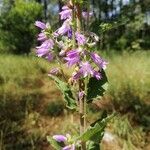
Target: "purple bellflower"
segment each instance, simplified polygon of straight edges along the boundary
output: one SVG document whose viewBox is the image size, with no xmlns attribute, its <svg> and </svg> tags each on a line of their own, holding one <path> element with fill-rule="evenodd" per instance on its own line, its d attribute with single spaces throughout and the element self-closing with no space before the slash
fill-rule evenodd
<svg viewBox="0 0 150 150">
<path fill-rule="evenodd" d="M 40 41 L 45 41 L 47 38 L 45 34 L 46 33 L 40 32 L 42 33 L 38 34 L 38 36 L 37 40 Z"/>
<path fill-rule="evenodd" d="M 64 35 L 69 32 L 70 32 L 71 29 L 70 22 L 72 20 L 68 19 L 66 20 L 65 20 L 61 27 L 56 31 L 59 35 Z"/>
<path fill-rule="evenodd" d="M 101 79 L 101 75 L 100 72 L 97 71 L 93 69 L 89 62 L 84 62 L 83 64 L 83 61 L 80 65 L 80 68 L 78 72 L 74 73 L 73 74 L 73 79 L 76 80 L 77 80 L 82 77 L 86 77 L 90 75 L 93 77 L 94 77 L 98 80 Z M 79 93 L 79 97 L 80 99 L 80 95 L 81 97 L 83 93 Z"/>
<path fill-rule="evenodd" d="M 102 69 L 106 69 L 106 65 L 109 63 L 104 60 L 97 54 L 93 52 L 91 54 L 91 58 L 97 66 L 101 69 L 102 67 Z"/>
<path fill-rule="evenodd" d="M 81 67 L 79 71 L 80 71 L 80 73 L 84 76 L 82 77 L 87 77 L 88 75 L 92 75 L 93 77 L 94 71 L 92 67 L 89 62 L 82 62 L 81 65 Z"/>
<path fill-rule="evenodd" d="M 66 137 L 62 135 L 54 135 L 53 138 L 55 140 L 58 142 L 63 142 L 67 141 L 67 137 Z"/>
<path fill-rule="evenodd" d="M 40 21 L 36 21 L 35 23 L 35 27 L 36 26 L 43 30 L 46 28 L 46 24 Z"/>
<path fill-rule="evenodd" d="M 63 6 L 62 9 L 63 10 L 59 13 L 61 17 L 61 20 L 65 20 L 66 19 L 71 18 L 72 12 L 72 10 L 67 6 Z"/>
<path fill-rule="evenodd" d="M 50 61 L 53 59 L 52 52 L 49 50 L 53 49 L 54 43 L 52 39 L 51 39 L 44 41 L 41 46 L 36 47 L 37 49 L 37 51 L 36 52 L 38 57 L 44 57 Z"/>
<path fill-rule="evenodd" d="M 79 50 L 75 49 L 76 50 L 72 50 L 67 53 L 67 57 L 65 57 L 65 59 L 67 62 L 68 67 L 70 67 L 80 62 L 80 59 Z"/>
<path fill-rule="evenodd" d="M 77 32 L 75 33 L 76 39 L 79 45 L 84 45 L 86 43 L 86 39 L 85 36 L 80 33 Z"/>
<path fill-rule="evenodd" d="M 73 79 L 76 80 L 77 80 L 82 77 L 87 77 L 88 75 L 92 75 L 93 77 L 94 71 L 92 67 L 89 62 L 81 62 L 79 71 L 75 73 L 73 73 Z"/>
<path fill-rule="evenodd" d="M 71 145 L 66 146 L 61 150 L 75 150 L 75 144 L 73 144 Z"/>
</svg>

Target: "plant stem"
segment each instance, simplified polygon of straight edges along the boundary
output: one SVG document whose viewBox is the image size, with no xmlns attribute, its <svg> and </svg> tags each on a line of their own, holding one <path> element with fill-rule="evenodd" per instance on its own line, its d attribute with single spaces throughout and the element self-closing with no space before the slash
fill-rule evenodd
<svg viewBox="0 0 150 150">
<path fill-rule="evenodd" d="M 80 135 L 82 135 L 84 133 L 86 125 L 86 117 L 85 119 L 86 113 L 86 103 L 85 96 L 81 97 L 83 98 L 79 98 L 79 107 L 80 123 Z M 76 12 L 77 26 L 77 31 L 80 32 L 81 32 L 81 8 L 79 4 L 76 4 L 77 14 Z M 79 92 L 85 91 L 85 84 L 83 79 L 79 79 Z M 81 142 L 81 150 L 86 150 L 86 143 L 82 141 Z"/>
</svg>

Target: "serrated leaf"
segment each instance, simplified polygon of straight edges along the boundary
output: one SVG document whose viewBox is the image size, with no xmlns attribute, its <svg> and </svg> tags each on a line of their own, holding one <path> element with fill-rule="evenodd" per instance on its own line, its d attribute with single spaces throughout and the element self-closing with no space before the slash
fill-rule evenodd
<svg viewBox="0 0 150 150">
<path fill-rule="evenodd" d="M 58 88 L 59 88 L 63 95 L 63 97 L 66 103 L 66 105 L 68 108 L 74 110 L 72 109 L 76 109 L 77 105 L 74 98 L 71 90 L 67 83 L 64 82 L 59 79 L 58 77 L 54 76 L 51 75 L 50 77 L 54 80 Z"/>
<path fill-rule="evenodd" d="M 87 147 L 86 149 L 89 150 L 100 150 L 100 144 L 92 141 L 88 141 L 86 148 Z"/>
<path fill-rule="evenodd" d="M 102 78 L 101 80 L 97 80 L 95 77 L 92 77 L 90 78 L 88 83 L 87 86 L 88 90 L 87 88 L 87 102 L 91 102 L 92 100 L 104 95 L 105 90 L 106 91 L 108 83 L 107 84 L 108 80 L 107 77 L 104 71 L 104 70 L 101 71 Z"/>
<path fill-rule="evenodd" d="M 100 142 L 103 137 L 104 133 L 104 130 L 107 124 L 112 118 L 113 116 L 114 118 L 114 114 L 108 117 L 103 119 L 104 120 L 99 120 L 95 123 L 93 127 L 91 125 L 87 130 L 87 131 L 82 134 L 78 139 L 79 140 L 87 142 L 88 141 L 92 141 L 98 143 Z"/>
<path fill-rule="evenodd" d="M 48 135 L 47 140 L 51 145 L 54 149 L 58 150 L 62 150 L 62 148 L 60 144 L 51 137 L 49 136 Z"/>
</svg>

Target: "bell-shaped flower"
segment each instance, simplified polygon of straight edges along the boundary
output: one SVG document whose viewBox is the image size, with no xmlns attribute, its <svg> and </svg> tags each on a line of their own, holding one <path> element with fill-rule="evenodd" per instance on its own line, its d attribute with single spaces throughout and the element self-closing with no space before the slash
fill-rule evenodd
<svg viewBox="0 0 150 150">
<path fill-rule="evenodd" d="M 60 16 L 61 20 L 65 20 L 66 19 L 71 18 L 72 12 L 72 10 L 67 6 L 63 6 L 62 9 L 63 10 L 59 13 L 61 17 Z"/>
<path fill-rule="evenodd" d="M 39 46 L 35 48 L 39 49 L 53 49 L 54 43 L 52 39 L 49 39 L 45 41 Z"/>
<path fill-rule="evenodd" d="M 53 50 L 54 43 L 52 39 L 49 39 L 45 41 L 41 44 L 43 45 L 41 45 L 37 47 L 36 46 L 37 50 L 36 53 L 38 57 L 43 57 L 49 60 L 50 62 L 53 58 L 53 56 L 51 50 L 52 48 Z"/>
<path fill-rule="evenodd" d="M 79 71 L 83 76 L 83 77 L 87 77 L 88 75 L 92 75 L 93 77 L 94 71 L 92 67 L 89 62 L 82 62 L 81 65 L 81 67 Z"/>
<path fill-rule="evenodd" d="M 65 146 L 62 150 L 75 150 L 75 144 L 70 144 L 72 145 Z"/>
<path fill-rule="evenodd" d="M 67 141 L 67 137 L 63 135 L 54 135 L 53 138 L 55 140 L 58 142 L 63 142 Z"/>
<path fill-rule="evenodd" d="M 38 34 L 38 36 L 37 40 L 40 41 L 45 41 L 47 38 L 45 34 L 45 33 L 42 32 Z"/>
<path fill-rule="evenodd" d="M 79 45 L 84 45 L 86 43 L 86 39 L 84 35 L 80 33 L 77 32 L 75 33 L 76 39 Z"/>
<path fill-rule="evenodd" d="M 102 78 L 100 72 L 94 70 L 94 72 L 93 76 L 98 80 L 100 80 Z"/>
<path fill-rule="evenodd" d="M 104 60 L 97 54 L 93 52 L 90 54 L 91 58 L 97 66 L 101 69 L 102 67 L 102 69 L 106 69 L 106 65 L 109 63 Z"/>
<path fill-rule="evenodd" d="M 72 50 L 68 52 L 67 53 L 67 57 L 65 57 L 65 59 L 67 62 L 68 67 L 70 67 L 74 65 L 79 63 L 80 61 L 80 54 L 79 56 L 80 51 L 77 49 L 73 50 Z"/>
<path fill-rule="evenodd" d="M 70 33 L 71 28 L 70 23 L 70 19 L 66 19 L 68 20 L 65 20 L 61 27 L 56 31 L 59 35 L 64 35 L 68 33 L 69 31 Z"/>
<path fill-rule="evenodd" d="M 36 26 L 43 30 L 46 28 L 46 24 L 40 21 L 36 21 L 35 23 L 35 27 Z"/>
</svg>

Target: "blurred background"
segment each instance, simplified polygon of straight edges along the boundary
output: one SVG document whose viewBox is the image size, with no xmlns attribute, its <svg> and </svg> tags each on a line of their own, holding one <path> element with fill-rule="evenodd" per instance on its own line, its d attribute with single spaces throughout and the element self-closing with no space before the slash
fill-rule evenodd
<svg viewBox="0 0 150 150">
<path fill-rule="evenodd" d="M 0 150 L 50 150 L 52 149 L 47 142 L 46 136 L 61 133 L 63 134 L 69 131 L 73 133 L 77 131 L 76 121 L 77 117 L 72 117 L 71 113 L 65 107 L 60 93 L 54 83 L 48 78 L 47 73 L 51 67 L 57 66 L 57 64 L 48 62 L 35 56 L 36 37 L 39 31 L 34 25 L 36 20 L 41 20 L 45 22 L 49 22 L 54 30 L 61 26 L 61 22 L 58 14 L 64 4 L 62 0 L 0 0 Z M 109 61 L 108 69 L 106 71 L 108 76 L 109 84 L 108 90 L 105 96 L 98 102 L 92 105 L 88 111 L 91 120 L 101 116 L 102 112 L 106 111 L 110 112 L 117 111 L 118 114 L 109 124 L 106 131 L 112 137 L 102 141 L 102 148 L 105 150 L 150 150 L 150 71 L 150 0 L 87 0 L 90 4 L 90 10 L 94 13 L 89 23 L 88 30 L 92 31 L 100 36 L 100 40 L 95 50 L 99 52 L 105 59 Z M 65 73 L 69 75 L 70 73 L 67 68 Z"/>
</svg>

